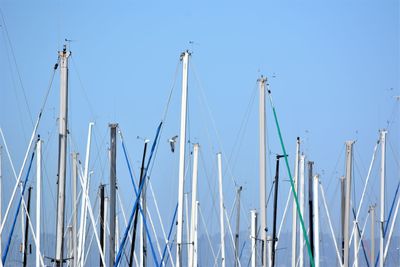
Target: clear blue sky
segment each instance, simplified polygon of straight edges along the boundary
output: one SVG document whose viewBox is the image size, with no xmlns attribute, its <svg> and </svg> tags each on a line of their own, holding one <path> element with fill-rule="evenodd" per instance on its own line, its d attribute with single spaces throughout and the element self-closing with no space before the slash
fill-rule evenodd
<svg viewBox="0 0 400 267">
<path fill-rule="evenodd" d="M 95 196 L 99 181 L 108 183 L 108 166 L 106 152 L 108 144 L 107 122 L 119 122 L 127 143 L 131 160 L 137 173 L 142 151 L 142 143 L 136 136 L 153 138 L 156 127 L 162 117 L 172 84 L 176 78 L 172 100 L 151 179 L 167 226 L 171 219 L 177 191 L 178 154 L 169 153 L 167 138 L 179 133 L 180 74 L 179 54 L 187 48 L 192 51 L 189 87 L 190 141 L 200 143 L 204 160 L 200 178 L 200 201 L 205 201 L 204 210 L 211 209 L 211 201 L 207 196 L 217 194 L 216 183 L 215 153 L 221 150 L 224 156 L 226 203 L 228 211 L 232 208 L 234 196 L 234 179 L 245 188 L 243 198 L 245 217 L 249 217 L 249 209 L 258 207 L 258 152 L 257 99 L 251 104 L 258 77 L 263 74 L 268 76 L 290 158 L 293 163 L 296 136 L 303 138 L 302 150 L 313 160 L 332 201 L 339 176 L 344 173 L 343 147 L 346 140 L 357 139 L 356 147 L 357 183 L 364 179 L 379 129 L 387 127 L 387 121 L 391 121 L 390 135 L 393 159 L 399 156 L 399 109 L 393 96 L 400 95 L 400 22 L 398 1 L 211 1 L 137 2 L 120 1 L 111 3 L 105 1 L 75 2 L 24 2 L 2 1 L 0 5 L 6 25 L 1 20 L 0 55 L 0 124 L 5 134 L 16 165 L 20 165 L 32 127 L 30 119 L 34 120 L 44 97 L 53 67 L 65 38 L 72 40 L 69 44 L 73 55 L 70 64 L 70 127 L 72 145 L 84 159 L 88 121 L 96 121 L 92 166 L 94 173 L 92 192 Z M 48 190 L 56 194 L 55 184 L 57 145 L 58 89 L 58 73 L 53 84 L 40 132 L 46 144 Z M 123 154 L 119 153 L 119 182 L 126 204 L 132 193 Z M 268 162 L 273 164 L 273 154 L 280 152 L 275 127 L 268 107 L 268 130 L 271 155 Z M 389 185 L 397 184 L 396 160 L 392 159 L 388 164 L 390 178 Z M 282 210 L 287 193 L 288 183 L 282 185 Z M 248 121 L 241 139 L 236 138 L 243 121 Z M 371 202 L 379 194 L 371 190 Z M 210 231 L 218 233 L 216 221 Z M 358 183 L 356 193 L 360 193 L 362 184 Z M 211 217 L 216 219 L 217 213 L 210 211 Z M 24 91 L 30 110 L 25 104 Z M 250 115 L 245 115 L 250 104 Z M 287 180 L 286 170 L 281 175 Z M 248 228 L 244 220 L 243 229 Z"/>
</svg>

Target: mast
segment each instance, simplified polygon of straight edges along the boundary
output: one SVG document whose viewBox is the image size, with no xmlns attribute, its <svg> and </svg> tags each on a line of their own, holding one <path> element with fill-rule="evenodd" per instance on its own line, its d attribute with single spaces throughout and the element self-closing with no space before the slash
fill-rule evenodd
<svg viewBox="0 0 400 267">
<path fill-rule="evenodd" d="M 320 267 L 319 243 L 319 200 L 318 193 L 319 175 L 315 175 L 313 181 L 313 203 L 314 223 L 314 251 L 314 259 L 315 267 Z"/>
<path fill-rule="evenodd" d="M 272 261 L 271 266 L 274 267 L 275 267 L 275 253 L 276 251 L 275 244 L 277 240 L 276 230 L 277 212 L 278 189 L 279 181 L 279 159 L 282 157 L 284 157 L 284 155 L 277 155 L 276 158 L 276 168 L 275 179 L 274 194 L 274 198 L 273 217 L 273 225 L 272 244 Z"/>
<path fill-rule="evenodd" d="M 136 208 L 134 217 L 134 221 L 132 238 L 132 242 L 131 246 L 130 257 L 129 266 L 132 267 L 133 265 L 133 259 L 135 247 L 136 234 L 138 217 L 139 215 L 139 205 L 137 205 Z M 143 179 L 144 171 L 145 165 L 144 167 L 145 161 L 147 148 L 148 140 L 146 139 L 144 143 L 144 147 L 143 151 L 141 167 L 140 173 L 139 184 L 139 188 L 142 183 L 143 183 Z M 144 186 L 142 190 L 143 192 L 144 188 Z"/>
<path fill-rule="evenodd" d="M 304 218 L 305 212 L 304 214 L 305 208 L 305 196 L 304 192 L 305 188 L 304 184 L 305 176 L 305 156 L 303 153 L 300 157 L 300 167 L 299 190 L 300 210 L 301 213 Z M 304 239 L 305 237 L 303 231 L 299 231 L 299 267 L 303 267 L 304 265 Z"/>
<path fill-rule="evenodd" d="M 268 79 L 262 76 L 258 79 L 259 87 L 259 177 L 260 211 L 260 226 L 262 246 L 261 256 L 262 262 L 262 266 L 267 266 L 267 221 L 266 186 L 266 134 L 265 127 L 266 123 L 265 94 L 265 84 Z"/>
<path fill-rule="evenodd" d="M 41 229 L 41 191 L 42 169 L 42 164 L 41 166 L 42 158 L 42 140 L 39 139 L 37 142 L 36 147 L 37 154 L 36 159 L 37 163 L 36 168 L 37 173 L 36 178 L 36 232 L 36 267 L 40 267 L 40 253 L 41 239 L 40 235 Z M 1 242 L 1 237 L 0 239 L 0 244 Z M 0 210 L 1 212 L 1 207 Z"/>
<path fill-rule="evenodd" d="M 296 258 L 297 238 L 297 214 L 296 205 L 296 201 L 293 197 L 292 212 L 292 258 L 291 265 L 292 267 L 296 267 Z M 298 191 L 298 185 L 299 167 L 300 147 L 300 138 L 298 137 L 297 136 L 296 147 L 295 167 L 294 174 L 294 181 L 293 179 L 294 187 L 297 194 Z"/>
<path fill-rule="evenodd" d="M 345 192 L 345 200 L 344 233 L 344 267 L 348 267 L 349 265 L 349 232 L 350 210 L 350 204 L 351 190 L 352 168 L 352 160 L 353 152 L 352 152 L 354 141 L 346 141 L 346 176 L 345 181 L 346 185 Z"/>
<path fill-rule="evenodd" d="M 343 175 L 340 179 L 341 185 L 341 265 L 345 264 L 344 263 L 344 229 L 345 215 L 345 198 L 346 200 L 345 193 L 345 187 L 346 189 L 345 182 L 345 178 Z"/>
<path fill-rule="evenodd" d="M 59 144 L 58 167 L 58 172 L 57 183 L 58 185 L 57 202 L 56 248 L 55 262 L 56 266 L 62 266 L 64 261 L 63 257 L 64 229 L 65 203 L 65 193 L 66 171 L 67 136 L 68 114 L 68 60 L 70 53 L 64 44 L 63 51 L 59 51 L 60 71 L 60 103 L 59 126 Z"/>
<path fill-rule="evenodd" d="M 100 184 L 99 188 L 100 194 L 100 241 L 101 253 L 105 253 L 104 239 L 105 233 L 104 231 L 105 227 L 104 219 L 105 215 L 104 201 L 105 195 L 105 186 L 104 184 Z M 100 262 L 99 266 L 101 267 L 105 267 L 100 256 Z"/>
<path fill-rule="evenodd" d="M 235 243 L 235 266 L 238 267 L 239 267 L 240 263 L 239 258 L 239 241 L 240 223 L 240 197 L 242 189 L 242 186 L 240 186 L 237 190 L 237 210 L 236 215 L 237 215 L 236 220 L 236 224 Z"/>
<path fill-rule="evenodd" d="M 371 238 L 371 247 L 370 251 L 371 255 L 370 261 L 372 265 L 373 264 L 375 263 L 375 205 L 371 205 L 369 208 L 370 215 L 371 221 L 370 229 L 371 233 L 370 240 Z"/>
<path fill-rule="evenodd" d="M 386 137 L 387 131 L 382 129 L 380 133 L 381 155 L 380 177 L 381 175 L 380 183 L 381 181 L 380 188 L 380 246 L 379 267 L 383 267 L 384 263 L 384 227 L 385 219 L 384 220 L 385 213 L 385 180 L 386 162 L 385 158 L 386 152 Z"/>
<path fill-rule="evenodd" d="M 185 159 L 186 134 L 187 106 L 188 77 L 189 55 L 190 55 L 188 51 L 181 54 L 182 68 L 182 85 L 181 114 L 180 137 L 180 144 L 179 151 L 180 155 L 179 162 L 179 176 L 178 199 L 177 227 L 177 246 L 176 263 L 176 267 L 180 267 L 183 266 L 182 261 L 182 247 L 183 225 L 183 212 L 184 190 Z"/>
<path fill-rule="evenodd" d="M 194 243 L 193 262 L 193 266 L 196 267 L 198 266 L 198 218 L 199 204 L 200 206 L 199 201 L 196 201 L 195 218 L 194 239 L 193 237 L 193 241 Z"/>
<path fill-rule="evenodd" d="M 24 242 L 23 261 L 23 267 L 26 267 L 27 265 L 28 244 L 28 230 L 29 222 L 30 208 L 30 204 L 32 187 L 29 187 L 28 189 L 28 193 L 27 210 L 25 227 Z"/>
<path fill-rule="evenodd" d="M 310 239 L 309 237 L 310 243 L 311 251 L 313 258 L 315 254 L 314 251 L 314 224 L 313 217 L 314 219 L 313 208 L 313 166 L 314 162 L 312 161 L 308 161 L 308 177 L 309 199 L 309 223 L 310 227 L 309 231 Z"/>
<path fill-rule="evenodd" d="M 257 211 L 255 210 L 251 210 L 251 236 L 250 234 L 251 242 L 251 267 L 256 267 L 257 265 Z"/>
<path fill-rule="evenodd" d="M 196 215 L 198 203 L 197 198 L 197 189 L 198 167 L 198 158 L 199 144 L 194 144 L 193 151 L 193 163 L 192 186 L 192 196 L 191 209 L 190 232 L 190 241 L 189 266 L 193 267 L 197 267 L 198 266 L 194 263 L 197 262 L 197 259 L 194 259 L 195 255 L 195 246 L 197 246 L 196 241 L 197 244 L 197 240 L 195 240 L 195 235 L 196 235 L 195 231 L 197 232 Z M 197 258 L 197 253 L 196 256 Z"/>
<path fill-rule="evenodd" d="M 354 245 L 353 243 L 354 249 L 354 261 L 353 265 L 354 267 L 358 267 L 358 250 L 359 236 L 359 232 L 357 226 L 357 221 L 355 220 L 353 221 L 354 241 Z"/>
<path fill-rule="evenodd" d="M 109 260 L 109 267 L 114 266 L 115 260 L 115 249 L 116 217 L 116 185 L 117 187 L 116 180 L 116 130 L 119 124 L 115 123 L 109 124 L 110 132 L 110 220 L 109 225 L 110 229 Z"/>
<path fill-rule="evenodd" d="M 72 230 L 72 257 L 73 257 L 72 261 L 72 265 L 73 267 L 77 266 L 77 259 L 78 255 L 77 250 L 77 216 L 78 212 L 77 193 L 77 189 L 78 167 L 78 153 L 74 152 L 72 154 L 72 177 L 73 181 L 72 182 L 73 190 L 72 188 L 73 193 L 72 202 L 73 217 Z"/>
<path fill-rule="evenodd" d="M 218 153 L 217 156 L 218 165 L 219 195 L 220 216 L 220 232 L 221 252 L 221 267 L 225 267 L 225 241 L 224 234 L 225 236 L 224 221 L 224 209 L 223 198 L 222 177 L 222 162 L 221 153 Z"/>
</svg>

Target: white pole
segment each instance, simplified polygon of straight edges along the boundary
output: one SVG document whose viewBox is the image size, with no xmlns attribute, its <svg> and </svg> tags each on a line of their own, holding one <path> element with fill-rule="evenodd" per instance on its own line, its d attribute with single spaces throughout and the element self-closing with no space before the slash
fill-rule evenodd
<svg viewBox="0 0 400 267">
<path fill-rule="evenodd" d="M 181 54 L 182 68 L 183 66 L 182 77 L 182 91 L 181 114 L 180 137 L 180 147 L 179 151 L 180 155 L 179 162 L 179 177 L 178 196 L 177 231 L 177 242 L 176 267 L 180 267 L 183 266 L 182 261 L 182 247 L 183 225 L 183 212 L 184 190 L 185 158 L 186 134 L 186 124 L 187 102 L 188 80 L 189 53 L 190 52 L 186 51 Z"/>
<path fill-rule="evenodd" d="M 198 166 L 198 158 L 199 144 L 194 144 L 193 153 L 193 164 L 192 187 L 192 199 L 191 206 L 190 235 L 190 239 L 189 244 L 190 242 L 189 266 L 193 267 L 197 267 L 197 259 L 193 258 L 195 257 L 195 247 L 197 247 L 197 240 L 195 240 L 195 235 L 197 235 L 197 216 L 196 214 L 198 206 L 197 195 L 197 188 Z"/>
<path fill-rule="evenodd" d="M 267 258 L 268 258 L 267 262 L 267 266 L 272 267 L 273 267 L 272 264 L 272 239 L 273 237 L 269 235 L 267 237 L 267 251 L 268 253 Z"/>
<path fill-rule="evenodd" d="M 297 216 L 296 201 L 294 197 L 293 199 L 292 212 L 292 267 L 296 267 L 296 255 L 297 243 L 296 245 L 297 239 Z M 297 137 L 296 148 L 296 156 L 295 163 L 294 178 L 293 183 L 294 181 L 294 187 L 297 194 L 298 191 L 298 185 L 299 167 L 300 147 L 300 139 L 301 138 Z"/>
<path fill-rule="evenodd" d="M 379 266 L 382 267 L 384 266 L 384 256 L 383 258 L 384 252 L 384 227 L 385 217 L 384 219 L 385 213 L 385 176 L 386 164 L 385 160 L 386 148 L 386 137 L 387 131 L 383 130 L 379 133 L 381 133 L 380 137 L 381 149 L 381 162 L 380 171 L 381 176 L 380 195 L 380 247 Z"/>
<path fill-rule="evenodd" d="M 369 208 L 369 212 L 371 215 L 371 223 L 370 227 L 371 235 L 370 233 L 371 245 L 371 249 L 370 260 L 371 264 L 375 265 L 375 205 L 371 205 Z"/>
<path fill-rule="evenodd" d="M 193 261 L 193 266 L 196 267 L 197 267 L 198 263 L 198 217 L 199 201 L 196 201 L 195 214 L 194 218 L 195 222 L 194 221 L 195 226 L 194 227 L 193 248 L 193 257 L 192 255 Z"/>
<path fill-rule="evenodd" d="M 225 267 L 225 240 L 224 215 L 224 205 L 223 201 L 222 172 L 222 157 L 221 153 L 217 153 L 218 170 L 219 190 L 219 196 L 220 216 L 220 232 L 221 252 L 221 267 Z"/>
<path fill-rule="evenodd" d="M 350 211 L 350 202 L 351 190 L 352 168 L 352 158 L 353 154 L 352 150 L 354 142 L 355 141 L 346 141 L 346 177 L 345 200 L 345 204 L 344 237 L 344 267 L 348 267 L 349 265 L 349 231 Z"/>
<path fill-rule="evenodd" d="M 74 152 L 72 154 L 73 161 L 72 164 L 72 179 L 73 179 L 72 183 L 73 187 L 72 191 L 73 195 L 72 204 L 73 204 L 72 208 L 73 212 L 72 236 L 72 244 L 73 248 L 72 257 L 73 257 L 72 261 L 72 265 L 73 267 L 77 266 L 77 255 L 78 257 L 77 248 L 77 217 L 78 211 L 77 206 L 78 208 L 77 197 L 77 188 L 78 166 L 78 153 Z"/>
<path fill-rule="evenodd" d="M 37 159 L 36 172 L 36 225 L 36 240 L 37 238 L 36 247 L 36 267 L 40 267 L 40 254 L 41 238 L 40 234 L 41 230 L 40 224 L 41 226 L 41 190 L 42 168 L 42 164 L 41 166 L 42 158 L 42 141 L 38 140 L 36 148 L 37 152 L 36 161 Z"/>
<path fill-rule="evenodd" d="M 305 201 L 304 194 L 304 190 L 305 166 L 305 155 L 302 154 L 300 157 L 300 169 L 299 190 L 300 208 L 300 212 L 304 218 Z M 304 266 L 304 235 L 303 231 L 299 231 L 299 266 L 302 267 Z"/>
<path fill-rule="evenodd" d="M 314 259 L 315 267 L 319 267 L 320 265 L 320 254 L 319 239 L 320 241 L 319 234 L 319 206 L 318 208 L 319 202 L 318 193 L 319 175 L 315 175 L 313 181 L 313 204 L 314 224 Z"/>
<path fill-rule="evenodd" d="M 354 220 L 353 222 L 354 224 L 353 228 L 354 234 L 354 262 L 353 266 L 356 267 L 358 267 L 358 250 L 359 236 L 357 226 L 357 221 Z"/>
<path fill-rule="evenodd" d="M 55 262 L 56 266 L 62 266 L 63 264 L 64 219 L 65 211 L 65 194 L 66 172 L 67 135 L 68 119 L 68 59 L 70 54 L 65 45 L 63 51 L 59 51 L 60 69 L 60 106 L 59 129 L 59 151 L 58 174 L 58 183 L 57 206 L 57 214 L 56 237 L 56 249 Z"/>
<path fill-rule="evenodd" d="M 251 265 L 252 267 L 256 267 L 257 265 L 257 211 L 255 210 L 251 210 L 251 233 L 250 237 L 251 241 Z"/>
<path fill-rule="evenodd" d="M 265 77 L 261 76 L 258 80 L 259 86 L 259 176 L 260 210 L 261 235 L 260 237 L 263 243 L 261 255 L 262 262 L 262 266 L 266 267 L 267 259 L 267 250 L 266 246 L 267 242 L 267 231 L 266 233 L 267 225 L 267 217 L 266 194 L 266 134 L 265 127 L 266 123 L 265 94 L 265 84 L 267 80 Z"/>
</svg>

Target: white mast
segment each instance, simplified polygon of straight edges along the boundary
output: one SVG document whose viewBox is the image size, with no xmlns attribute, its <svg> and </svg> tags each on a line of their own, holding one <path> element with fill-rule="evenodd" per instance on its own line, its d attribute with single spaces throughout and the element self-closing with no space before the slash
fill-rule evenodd
<svg viewBox="0 0 400 267">
<path fill-rule="evenodd" d="M 355 220 L 352 222 L 354 223 L 353 227 L 354 235 L 354 260 L 353 267 L 358 267 L 358 249 L 359 237 L 359 233 L 357 227 L 357 221 Z"/>
<path fill-rule="evenodd" d="M 221 252 L 221 267 L 225 267 L 225 241 L 224 234 L 225 236 L 224 221 L 224 209 L 223 198 L 222 177 L 222 162 L 221 153 L 217 153 L 218 169 L 219 190 L 219 196 L 220 216 L 220 232 Z"/>
<path fill-rule="evenodd" d="M 380 133 L 381 153 L 381 157 L 380 176 L 381 174 L 380 197 L 380 246 L 379 267 L 383 267 L 384 263 L 384 232 L 385 212 L 385 186 L 384 188 L 385 180 L 385 176 L 386 164 L 385 160 L 386 148 L 386 137 L 387 131 L 383 129 Z"/>
<path fill-rule="evenodd" d="M 318 188 L 319 180 L 319 175 L 315 175 L 313 181 L 313 204 L 314 224 L 314 261 L 315 267 L 319 267 L 320 265 L 319 244 L 319 209 L 318 207 L 319 203 L 318 192 L 319 186 Z"/>
<path fill-rule="evenodd" d="M 194 144 L 193 153 L 193 164 L 192 187 L 191 213 L 190 228 L 190 239 L 189 244 L 190 248 L 189 259 L 189 266 L 193 267 L 197 267 L 198 266 L 194 264 L 197 262 L 197 259 L 194 259 L 195 255 L 195 245 L 197 248 L 197 240 L 195 240 L 195 235 L 197 235 L 196 215 L 198 203 L 197 198 L 197 188 L 198 166 L 198 158 L 199 144 Z M 197 258 L 197 253 L 196 256 Z"/>
<path fill-rule="evenodd" d="M 42 171 L 42 167 L 41 163 L 42 159 L 42 140 L 39 139 L 36 146 L 37 153 L 36 160 L 37 160 L 36 171 L 37 175 L 36 176 L 36 267 L 40 267 L 40 245 L 41 239 L 40 235 L 41 229 L 40 224 L 41 226 L 41 187 Z"/>
<path fill-rule="evenodd" d="M 300 157 L 300 168 L 299 191 L 300 207 L 300 211 L 303 217 L 304 217 L 305 202 L 304 193 L 304 188 L 305 168 L 305 156 L 303 153 Z M 304 235 L 303 231 L 299 231 L 299 267 L 303 267 L 304 265 Z"/>
<path fill-rule="evenodd" d="M 345 196 L 345 200 L 344 233 L 344 267 L 348 267 L 349 265 L 349 231 L 350 211 L 350 203 L 351 189 L 352 167 L 352 158 L 353 154 L 352 150 L 354 142 L 355 141 L 346 141 L 346 175 L 345 177 L 346 181 Z"/>
<path fill-rule="evenodd" d="M 260 225 L 262 247 L 261 257 L 262 261 L 262 266 L 267 266 L 267 231 L 266 233 L 267 225 L 267 218 L 266 195 L 266 134 L 265 127 L 266 123 L 265 96 L 265 84 L 268 80 L 262 76 L 258 79 L 259 87 L 259 175 L 260 209 L 260 219 L 261 227 Z"/>
<path fill-rule="evenodd" d="M 251 210 L 251 233 L 250 237 L 251 241 L 251 265 L 252 267 L 256 267 L 257 265 L 257 211 L 255 210 Z"/>
<path fill-rule="evenodd" d="M 64 44 L 63 51 L 59 51 L 59 59 L 61 67 L 60 70 L 60 104 L 59 127 L 59 150 L 58 173 L 58 177 L 57 212 L 56 239 L 56 249 L 55 262 L 56 266 L 63 266 L 63 252 L 64 230 L 65 201 L 66 164 L 67 142 L 68 99 L 68 60 L 70 53 Z"/>
<path fill-rule="evenodd" d="M 370 229 L 371 233 L 370 240 L 371 238 L 370 260 L 371 264 L 375 265 L 375 205 L 371 205 L 369 208 L 369 211 L 371 215 L 371 222 Z"/>
<path fill-rule="evenodd" d="M 72 179 L 73 179 L 72 183 L 73 189 L 72 188 L 73 193 L 72 202 L 73 217 L 72 232 L 72 257 L 73 257 L 72 261 L 72 265 L 73 267 L 77 266 L 77 255 L 78 257 L 77 248 L 77 216 L 78 212 L 77 193 L 77 189 L 78 167 L 78 153 L 74 152 L 72 154 L 72 160 L 73 158 L 72 165 Z"/>
<path fill-rule="evenodd" d="M 185 50 L 185 52 L 181 54 L 182 68 L 183 66 L 182 77 L 182 85 L 181 114 L 180 137 L 180 146 L 179 151 L 180 155 L 179 162 L 179 176 L 178 199 L 177 227 L 177 242 L 176 267 L 180 267 L 183 266 L 182 261 L 182 247 L 183 225 L 183 214 L 184 192 L 185 153 L 186 139 L 187 102 L 188 78 L 189 52 Z"/>
<path fill-rule="evenodd" d="M 196 201 L 195 216 L 194 218 L 195 220 L 194 234 L 193 241 L 194 245 L 193 246 L 193 266 L 196 267 L 198 266 L 198 217 L 199 201 Z"/>
<path fill-rule="evenodd" d="M 292 263 L 291 261 L 292 267 L 296 267 L 296 263 L 297 235 L 297 216 L 296 201 L 294 197 L 293 199 L 292 212 Z M 301 138 L 297 137 L 296 148 L 296 156 L 295 163 L 294 178 L 293 183 L 294 181 L 294 187 L 297 194 L 298 191 L 298 185 L 299 167 L 300 147 L 300 139 Z"/>
</svg>

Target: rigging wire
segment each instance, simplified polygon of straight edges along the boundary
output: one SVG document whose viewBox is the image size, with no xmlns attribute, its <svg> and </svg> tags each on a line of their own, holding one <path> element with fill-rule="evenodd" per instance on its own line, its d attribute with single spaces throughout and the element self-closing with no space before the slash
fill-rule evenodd
<svg viewBox="0 0 400 267">
<path fill-rule="evenodd" d="M 11 39 L 9 35 L 6 23 L 3 11 L 2 10 L 0 6 L 0 12 L 2 19 L 2 23 L 4 27 L 6 35 L 7 39 L 11 52 L 14 62 L 19 80 L 20 84 L 23 94 L 25 103 L 28 111 L 31 124 L 32 127 L 34 125 L 32 115 L 29 104 L 27 98 L 24 86 L 23 85 L 23 84 L 20 72 L 15 55 L 14 49 L 12 44 Z"/>
</svg>

